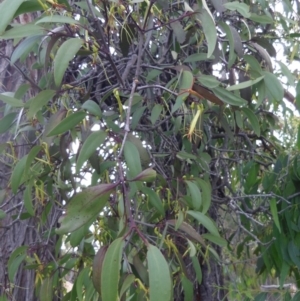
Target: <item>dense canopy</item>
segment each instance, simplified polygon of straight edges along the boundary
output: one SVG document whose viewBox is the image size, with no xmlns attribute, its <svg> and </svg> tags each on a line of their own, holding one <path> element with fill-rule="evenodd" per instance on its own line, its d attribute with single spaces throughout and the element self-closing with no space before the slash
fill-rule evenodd
<svg viewBox="0 0 300 301">
<path fill-rule="evenodd" d="M 183 1 L 143 0 L 68 1 L 64 0 L 5 0 L 0 2 L 0 143 L 0 300 L 94 300 L 111 301 L 148 300 L 152 301 L 185 300 L 262 300 L 299 300 L 300 294 L 290 289 L 300 286 L 300 215 L 298 205 L 300 198 L 300 130 L 299 37 L 298 28 L 300 7 L 298 1 L 264 1 L 189 0 Z"/>
</svg>

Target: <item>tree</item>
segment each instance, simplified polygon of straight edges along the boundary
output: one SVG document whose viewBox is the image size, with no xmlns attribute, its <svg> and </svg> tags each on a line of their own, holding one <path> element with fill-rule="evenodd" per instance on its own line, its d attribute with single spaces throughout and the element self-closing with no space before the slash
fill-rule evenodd
<svg viewBox="0 0 300 301">
<path fill-rule="evenodd" d="M 246 275 L 235 271 L 227 262 L 248 258 L 257 261 L 256 273 L 261 276 L 253 284 L 256 290 L 266 277 L 278 277 L 280 289 L 289 276 L 299 283 L 299 253 L 298 248 L 299 216 L 297 208 L 299 173 L 299 122 L 292 112 L 299 109 L 297 74 L 290 71 L 284 60 L 298 60 L 297 3 L 284 1 L 278 14 L 275 2 L 163 1 L 13 1 L 5 0 L 0 5 L 5 17 L 0 22 L 2 86 L 0 98 L 3 104 L 0 130 L 2 134 L 1 233 L 6 242 L 0 246 L 3 272 L 0 277 L 2 300 L 130 300 L 236 300 L 257 295 L 260 301 L 267 297 L 265 293 L 247 291 L 239 296 L 233 284 Z M 276 47 L 280 41 L 284 50 L 283 60 L 276 61 Z M 70 277 L 74 287 L 67 293 L 63 288 L 63 283 Z M 296 99 L 288 90 L 296 87 Z"/>
</svg>

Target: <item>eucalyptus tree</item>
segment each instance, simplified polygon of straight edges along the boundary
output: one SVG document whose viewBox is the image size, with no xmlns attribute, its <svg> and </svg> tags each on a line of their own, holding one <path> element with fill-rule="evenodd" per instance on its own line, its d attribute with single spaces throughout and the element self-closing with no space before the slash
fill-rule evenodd
<svg viewBox="0 0 300 301">
<path fill-rule="evenodd" d="M 0 297 L 4 300 L 207 300 L 243 300 L 257 294 L 260 301 L 268 296 L 256 291 L 267 277 L 278 277 L 280 289 L 288 278 L 299 282 L 299 217 L 297 204 L 299 196 L 299 158 L 300 138 L 296 113 L 299 107 L 298 70 L 289 70 L 289 63 L 298 60 L 298 3 L 294 1 L 177 1 L 96 1 L 4 0 L 0 5 L 4 17 L 0 20 L 1 62 L 1 194 L 0 214 L 1 256 Z M 257 261 L 256 273 L 261 276 L 242 292 L 238 291 L 239 281 L 246 280 L 237 261 L 248 257 Z M 62 286 L 68 280 L 74 285 L 68 293 Z"/>
</svg>

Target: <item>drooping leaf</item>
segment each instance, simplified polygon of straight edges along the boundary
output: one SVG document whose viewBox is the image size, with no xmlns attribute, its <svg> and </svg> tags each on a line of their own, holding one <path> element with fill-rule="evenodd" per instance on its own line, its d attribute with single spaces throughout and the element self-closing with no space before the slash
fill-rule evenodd
<svg viewBox="0 0 300 301">
<path fill-rule="evenodd" d="M 24 105 L 24 103 L 20 100 L 13 97 L 9 95 L 6 95 L 9 93 L 4 93 L 6 92 L 0 94 L 0 100 L 9 105 L 13 107 L 20 108 L 18 107 L 23 107 Z"/>
<path fill-rule="evenodd" d="M 77 159 L 76 168 L 76 172 L 78 173 L 83 164 L 90 158 L 97 148 L 101 146 L 104 142 L 107 136 L 107 133 L 103 131 L 94 131 L 96 132 L 92 132 L 84 142 L 80 150 L 80 152 Z"/>
<path fill-rule="evenodd" d="M 31 24 L 24 24 L 22 25 L 16 25 L 11 29 L 8 30 L 1 35 L 0 38 L 1 39 L 7 40 L 8 39 L 16 39 L 21 38 L 34 36 L 38 35 L 42 35 L 44 33 L 44 29 L 41 27 L 37 25 Z"/>
<path fill-rule="evenodd" d="M 25 39 L 21 42 L 17 46 L 12 54 L 11 59 L 11 63 L 13 64 L 20 58 L 24 58 L 22 57 L 27 56 L 37 42 L 38 40 L 39 42 L 42 36 L 40 35 L 34 35 L 36 36 L 32 36 Z"/>
<path fill-rule="evenodd" d="M 58 50 L 56 55 L 54 59 L 54 80 L 57 87 L 59 87 L 61 83 L 65 73 L 70 61 L 74 58 L 74 56 L 78 51 L 81 47 L 83 43 L 83 40 L 76 38 L 71 38 L 64 42 Z"/>
<path fill-rule="evenodd" d="M 125 142 L 124 152 L 125 160 L 129 170 L 130 179 L 136 177 L 140 172 L 141 174 L 142 170 L 140 159 L 140 156 L 138 151 L 136 147 L 132 142 L 128 141 Z"/>
<path fill-rule="evenodd" d="M 231 30 L 229 26 L 229 25 L 224 22 L 220 22 L 220 25 L 225 33 L 228 40 L 229 46 L 229 51 L 228 64 L 228 68 L 231 68 L 235 61 L 236 57 L 234 52 L 235 48 L 235 45 L 233 35 Z"/>
<path fill-rule="evenodd" d="M 73 231 L 81 227 L 92 219 L 96 217 L 105 205 L 108 199 L 110 194 L 117 185 L 113 183 L 111 184 L 100 184 L 96 186 L 90 187 L 72 197 L 68 203 L 65 208 L 65 214 L 59 219 L 60 227 L 56 231 L 57 234 L 65 234 Z"/>
<path fill-rule="evenodd" d="M 228 91 L 221 87 L 217 87 L 213 89 L 212 89 L 215 95 L 218 97 L 225 103 L 236 106 L 242 106 L 246 104 L 247 103 L 246 100 L 245 100 L 238 96 Z"/>
<path fill-rule="evenodd" d="M 178 42 L 178 43 L 183 44 L 186 38 L 186 31 L 184 31 L 182 24 L 178 21 L 173 21 L 173 19 L 171 23 L 170 21 L 170 25 L 173 31 Z"/>
<path fill-rule="evenodd" d="M 36 113 L 53 98 L 56 93 L 56 91 L 54 90 L 42 90 L 38 95 L 31 99 L 26 103 L 26 107 L 29 107 L 28 114 L 27 113 L 28 118 L 33 118 Z"/>
<path fill-rule="evenodd" d="M 105 255 L 102 268 L 101 279 L 101 293 L 102 301 L 115 301 L 119 300 L 118 297 L 118 288 L 120 275 L 121 261 L 123 248 L 125 243 L 123 237 L 120 237 L 113 241 L 112 244 L 108 248 Z"/>
<path fill-rule="evenodd" d="M 251 80 L 245 81 L 235 85 L 227 87 L 226 89 L 229 91 L 231 91 L 243 89 L 249 87 L 250 87 L 264 79 L 264 76 L 262 76 L 255 79 L 256 80 Z"/>
<path fill-rule="evenodd" d="M 94 258 L 93 265 L 92 281 L 95 289 L 101 296 L 101 276 L 103 269 L 103 264 L 104 258 L 108 248 L 108 246 L 101 246 Z"/>
<path fill-rule="evenodd" d="M 147 252 L 147 257 L 149 276 L 149 287 L 150 301 L 170 301 L 171 297 L 172 284 L 171 279 L 169 267 L 164 257 L 160 251 L 156 246 L 149 244 L 147 247 L 148 251 Z"/>
<path fill-rule="evenodd" d="M 23 197 L 24 199 L 24 206 L 28 213 L 32 216 L 34 216 L 35 212 L 32 197 L 32 184 L 30 183 L 31 184 L 27 184 L 25 189 Z"/>
<path fill-rule="evenodd" d="M 187 234 L 188 238 L 194 240 L 198 242 L 204 246 L 206 246 L 206 245 L 201 235 L 189 224 L 183 221 L 179 226 L 179 229 Z M 177 222 L 174 220 L 168 220 L 167 223 L 175 227 Z"/>
<path fill-rule="evenodd" d="M 40 301 L 52 301 L 53 299 L 53 277 L 45 277 L 47 278 L 43 279 L 40 289 L 39 296 Z"/>
<path fill-rule="evenodd" d="M 6 216 L 6 212 L 4 210 L 0 209 L 0 220 L 4 219 Z"/>
<path fill-rule="evenodd" d="M 8 270 L 8 275 L 10 282 L 12 282 L 13 284 L 15 276 L 18 270 L 20 265 L 26 257 L 27 255 L 27 251 L 28 247 L 26 246 L 20 246 L 12 252 L 9 259 L 7 264 Z"/>
<path fill-rule="evenodd" d="M 142 185 L 141 190 L 145 195 L 149 197 L 149 200 L 152 205 L 153 206 L 158 210 L 161 215 L 165 216 L 165 210 L 163 206 L 163 204 L 160 198 L 157 193 L 150 188 L 143 186 Z"/>
<path fill-rule="evenodd" d="M 132 179 L 129 181 L 136 181 L 149 182 L 153 182 L 155 180 L 156 176 L 156 171 L 151 168 L 149 168 L 147 169 L 142 171 L 142 172 Z"/>
<path fill-rule="evenodd" d="M 152 124 L 155 124 L 157 120 L 158 120 L 163 108 L 163 106 L 159 104 L 156 104 L 153 108 L 151 112 L 151 117 L 150 119 Z"/>
<path fill-rule="evenodd" d="M 0 134 L 7 132 L 11 127 L 13 123 L 16 118 L 17 113 L 16 112 L 12 112 L 4 116 L 0 121 Z"/>
<path fill-rule="evenodd" d="M 210 75 L 205 75 L 203 74 L 196 78 L 198 79 L 198 80 L 202 85 L 211 89 L 212 88 L 218 87 L 220 84 L 220 83 L 215 77 Z"/>
<path fill-rule="evenodd" d="M 191 195 L 193 207 L 194 209 L 199 210 L 202 204 L 202 200 L 201 193 L 199 189 L 196 184 L 190 181 L 185 181 L 189 189 Z"/>
<path fill-rule="evenodd" d="M 100 119 L 102 116 L 102 114 L 99 104 L 98 105 L 95 101 L 91 100 L 87 100 L 87 101 L 83 103 L 82 108 L 83 109 L 87 110 L 90 113 L 94 115 L 99 117 Z"/>
<path fill-rule="evenodd" d="M 245 115 L 248 119 L 255 133 L 259 138 L 260 136 L 260 127 L 259 122 L 257 117 L 250 109 L 246 108 L 242 108 L 242 110 Z"/>
<path fill-rule="evenodd" d="M 207 216 L 200 212 L 199 212 L 188 210 L 187 213 L 188 214 L 194 218 L 201 224 L 212 234 L 218 237 L 220 237 L 220 235 L 216 226 L 212 220 Z"/>
<path fill-rule="evenodd" d="M 222 4 L 224 5 L 226 9 L 233 11 L 235 10 L 239 12 L 243 17 L 248 18 L 251 16 L 249 9 L 250 11 L 250 9 L 248 5 L 247 4 L 236 1 L 231 1 L 233 2 L 229 2 Z"/>
<path fill-rule="evenodd" d="M 204 180 L 199 178 L 200 179 L 196 179 L 197 183 L 201 189 L 202 201 L 202 208 L 201 212 L 204 214 L 206 214 L 210 207 L 211 203 L 211 190 L 212 190 L 210 182 Z"/>
<path fill-rule="evenodd" d="M 86 114 L 85 112 L 79 111 L 69 115 L 69 116 L 64 119 L 50 131 L 47 135 L 47 137 L 48 137 L 65 133 L 67 131 L 73 128 L 78 124 L 85 118 Z"/>
<path fill-rule="evenodd" d="M 28 155 L 25 155 L 24 157 L 20 159 L 14 168 L 11 177 L 11 187 L 14 194 L 16 194 L 21 183 L 24 181 L 23 178 L 24 171 Z"/>
<path fill-rule="evenodd" d="M 122 286 L 120 290 L 120 298 L 122 298 L 123 294 L 126 293 L 126 292 L 130 287 L 135 280 L 135 276 L 132 274 L 128 274 L 124 280 Z"/>
<path fill-rule="evenodd" d="M 0 35 L 2 35 L 6 28 L 10 23 L 12 20 L 15 13 L 24 0 L 15 0 L 13 1 L 9 0 L 5 0 L 1 2 L 0 7 L 1 16 L 0 21 Z"/>
<path fill-rule="evenodd" d="M 135 146 L 138 151 L 141 163 L 142 168 L 148 168 L 151 161 L 150 158 L 149 154 L 147 150 L 144 146 L 140 139 L 135 136 L 131 133 L 129 133 L 127 137 L 127 140 L 131 142 Z"/>
<path fill-rule="evenodd" d="M 284 94 L 284 90 L 278 78 L 272 73 L 265 71 L 263 73 L 264 77 L 264 81 L 267 88 L 271 96 L 276 100 L 281 101 L 283 98 Z"/>
<path fill-rule="evenodd" d="M 214 56 L 212 56 L 208 58 L 207 53 L 195 53 L 193 54 L 192 54 L 185 58 L 184 62 L 187 63 L 197 62 L 212 59 L 210 60 L 214 59 Z"/>
<path fill-rule="evenodd" d="M 200 13 L 198 14 L 197 15 L 201 22 L 201 24 L 207 42 L 208 48 L 207 54 L 207 58 L 211 57 L 215 49 L 217 40 L 217 34 L 216 27 L 214 21 L 214 20 L 211 15 L 211 13 L 207 12 L 210 10 L 202 9 Z"/>
<path fill-rule="evenodd" d="M 281 229 L 279 219 L 277 207 L 277 203 L 275 198 L 272 198 L 270 201 L 270 208 L 273 219 L 274 222 L 280 233 L 281 233 Z"/>
<path fill-rule="evenodd" d="M 50 16 L 45 16 L 39 19 L 35 23 L 35 24 L 46 23 L 58 23 L 75 24 L 80 24 L 80 22 L 74 19 L 67 16 L 59 15 L 52 15 Z"/>
</svg>

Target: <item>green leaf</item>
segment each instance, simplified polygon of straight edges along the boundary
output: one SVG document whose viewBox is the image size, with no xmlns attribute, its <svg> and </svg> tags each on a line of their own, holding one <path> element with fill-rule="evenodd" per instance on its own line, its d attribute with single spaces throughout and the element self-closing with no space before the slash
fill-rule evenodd
<svg viewBox="0 0 300 301">
<path fill-rule="evenodd" d="M 10 96 L 11 94 L 9 92 L 5 92 L 1 94 L 0 95 L 0 100 L 1 100 L 5 103 L 13 107 L 24 107 L 24 103 L 20 100 Z"/>
<path fill-rule="evenodd" d="M 270 201 L 270 208 L 273 219 L 274 222 L 280 233 L 281 233 L 281 229 L 279 220 L 278 215 L 277 207 L 277 203 L 275 198 L 272 198 Z"/>
<path fill-rule="evenodd" d="M 258 137 L 260 137 L 260 128 L 259 121 L 257 117 L 250 109 L 246 108 L 242 108 L 242 110 L 244 114 L 248 119 L 253 129 L 253 130 Z"/>
<path fill-rule="evenodd" d="M 201 224 L 212 234 L 218 237 L 220 237 L 220 235 L 216 226 L 212 220 L 201 212 L 199 212 L 188 210 L 187 213 L 188 214 L 194 218 Z"/>
<path fill-rule="evenodd" d="M 9 0 L 5 0 L 0 3 L 0 10 L 1 14 L 0 23 L 0 35 L 2 35 L 6 28 L 12 21 L 15 13 L 24 0 L 15 0 L 13 1 Z"/>
<path fill-rule="evenodd" d="M 24 206 L 28 213 L 32 216 L 36 215 L 35 214 L 34 206 L 32 200 L 32 184 L 27 184 L 25 189 L 23 197 L 24 199 Z"/>
<path fill-rule="evenodd" d="M 52 16 L 47 16 L 43 17 L 37 21 L 36 20 L 35 24 L 46 23 L 59 23 L 76 24 L 80 24 L 80 22 L 72 18 L 66 16 L 60 15 L 50 15 Z"/>
<path fill-rule="evenodd" d="M 264 71 L 263 73 L 264 77 L 264 81 L 269 93 L 275 100 L 280 101 L 283 99 L 284 95 L 284 90 L 279 80 L 274 74 L 267 71 Z"/>
<path fill-rule="evenodd" d="M 6 216 L 6 212 L 1 209 L 0 210 L 0 220 L 4 219 Z"/>
<path fill-rule="evenodd" d="M 186 32 L 183 27 L 181 23 L 178 21 L 174 21 L 170 23 L 170 25 L 173 31 L 178 42 L 178 43 L 183 44 L 186 38 Z"/>
<path fill-rule="evenodd" d="M 212 242 L 217 245 L 221 246 L 222 247 L 226 247 L 228 244 L 226 240 L 218 236 L 214 236 L 214 235 L 207 233 L 206 233 L 202 234 L 202 236 L 203 238 L 208 240 Z"/>
<path fill-rule="evenodd" d="M 181 279 L 182 285 L 184 293 L 184 301 L 193 301 L 194 299 L 194 294 L 193 292 L 194 288 L 193 284 L 188 278 L 183 275 L 182 274 Z"/>
<path fill-rule="evenodd" d="M 26 246 L 20 246 L 11 253 L 13 254 L 11 254 L 7 264 L 8 270 L 8 276 L 11 283 L 15 283 L 14 279 L 18 269 L 23 260 L 25 259 L 27 255 L 27 251 L 28 247 Z"/>
<path fill-rule="evenodd" d="M 24 181 L 23 178 L 24 171 L 28 155 L 25 155 L 24 157 L 20 159 L 14 168 L 11 177 L 11 187 L 14 194 L 16 194 L 21 183 Z"/>
<path fill-rule="evenodd" d="M 153 108 L 151 112 L 151 116 L 150 119 L 152 124 L 155 124 L 157 120 L 158 120 L 163 109 L 163 106 L 159 104 L 156 104 Z"/>
<path fill-rule="evenodd" d="M 212 90 L 217 97 L 218 97 L 225 103 L 236 106 L 243 106 L 247 104 L 247 101 L 238 96 L 237 96 L 221 87 L 217 87 L 213 89 Z"/>
<path fill-rule="evenodd" d="M 193 207 L 194 209 L 199 210 L 202 204 L 201 192 L 200 191 L 196 184 L 190 181 L 185 181 L 189 189 L 191 195 Z"/>
<path fill-rule="evenodd" d="M 141 163 L 141 165 L 144 169 L 149 167 L 149 165 L 151 161 L 150 156 L 147 150 L 142 143 L 141 140 L 131 133 L 129 133 L 127 137 L 127 140 L 131 142 L 135 146 L 138 151 Z"/>
<path fill-rule="evenodd" d="M 192 54 L 185 58 L 184 61 L 186 63 L 190 63 L 194 62 L 205 61 L 214 59 L 214 56 L 212 56 L 208 58 L 208 57 L 207 53 L 196 53 Z"/>
<path fill-rule="evenodd" d="M 80 111 L 77 112 L 73 113 L 68 116 L 64 119 L 48 133 L 47 137 L 62 134 L 71 129 L 72 129 L 84 119 L 87 113 Z"/>
<path fill-rule="evenodd" d="M 10 60 L 11 62 L 11 64 L 14 64 L 20 57 L 25 58 L 23 57 L 29 54 L 29 53 L 32 49 L 37 43 L 37 42 L 41 40 L 42 35 L 37 35 L 26 38 L 21 42 L 20 42 L 13 52 L 13 53 Z"/>
<path fill-rule="evenodd" d="M 53 277 L 47 277 L 43 279 L 40 289 L 39 298 L 40 301 L 52 301 L 53 299 Z"/>
<path fill-rule="evenodd" d="M 111 184 L 101 184 L 96 186 L 90 187 L 72 197 L 67 204 L 65 208 L 65 213 L 59 220 L 60 228 L 56 229 L 56 234 L 65 234 L 73 231 L 81 227 L 96 217 L 106 204 L 110 194 L 117 185 L 113 183 Z"/>
<path fill-rule="evenodd" d="M 185 100 L 186 100 L 189 95 L 189 92 L 185 92 L 183 93 L 179 93 L 176 99 L 174 106 L 173 105 L 171 113 L 172 113 L 172 114 L 178 110 L 182 105 Z"/>
<path fill-rule="evenodd" d="M 135 280 L 135 276 L 132 274 L 128 274 L 124 280 L 120 291 L 120 299 L 121 299 L 123 295 L 130 287 Z"/>
<path fill-rule="evenodd" d="M 198 80 L 202 85 L 211 89 L 212 88 L 218 87 L 220 84 L 220 83 L 214 76 L 208 75 L 204 75 L 202 74 L 201 76 L 197 77 Z"/>
<path fill-rule="evenodd" d="M 105 271 L 101 273 L 101 293 L 102 301 L 115 301 L 119 300 L 118 295 L 118 288 L 120 275 L 121 263 L 122 253 L 124 245 L 124 240 L 122 237 L 115 239 L 109 247 L 105 255 L 102 270 Z"/>
<path fill-rule="evenodd" d="M 84 163 L 85 162 L 90 158 L 97 148 L 101 146 L 104 142 L 107 136 L 107 133 L 103 131 L 95 131 L 90 134 L 84 142 L 80 150 L 77 161 L 76 166 L 76 172 L 79 173 L 80 169 Z"/>
<path fill-rule="evenodd" d="M 300 266 L 300 254 L 299 249 L 296 244 L 292 241 L 291 240 L 288 244 L 288 253 L 290 257 L 290 258 L 293 262 L 298 268 L 299 270 Z"/>
<path fill-rule="evenodd" d="M 193 74 L 189 71 L 185 70 L 183 70 L 180 75 L 179 80 L 179 89 L 181 90 L 185 90 L 192 89 L 192 87 L 194 83 L 194 78 Z"/>
<path fill-rule="evenodd" d="M 0 37 L 0 39 L 5 39 L 3 40 L 12 39 L 16 39 L 33 36 L 39 35 L 43 35 L 44 31 L 45 30 L 41 27 L 33 24 L 25 24 L 19 25 L 20 24 L 16 25 L 11 29 L 7 31 L 3 34 Z"/>
<path fill-rule="evenodd" d="M 226 90 L 231 91 L 243 89 L 254 85 L 255 84 L 259 82 L 263 79 L 264 79 L 264 76 L 260 76 L 262 77 L 259 77 L 254 80 L 250 80 L 242 82 L 238 84 L 232 86 L 228 86 L 226 89 Z"/>
<path fill-rule="evenodd" d="M 28 114 L 27 113 L 28 118 L 33 118 L 38 111 L 44 106 L 47 105 L 50 100 L 55 96 L 56 92 L 55 90 L 43 90 L 37 95 L 26 103 L 26 107 L 29 107 Z"/>
<path fill-rule="evenodd" d="M 200 264 L 198 259 L 197 256 L 192 256 L 194 257 L 191 257 L 193 267 L 195 271 L 197 280 L 200 285 L 202 282 L 202 272 Z"/>
<path fill-rule="evenodd" d="M 16 112 L 12 112 L 4 116 L 0 121 L 0 134 L 7 132 L 11 127 L 16 117 L 17 113 Z"/>
<path fill-rule="evenodd" d="M 249 18 L 251 16 L 250 11 L 250 9 L 248 5 L 247 4 L 236 1 L 231 1 L 233 2 L 228 2 L 223 4 L 225 8 L 232 11 L 236 10 L 237 11 L 243 16 L 246 18 Z"/>
<path fill-rule="evenodd" d="M 206 181 L 202 179 L 196 179 L 198 186 L 200 186 L 201 190 L 202 200 L 202 208 L 201 212 L 204 214 L 206 214 L 210 207 L 211 203 L 211 186 L 210 182 Z"/>
<path fill-rule="evenodd" d="M 294 75 L 286 65 L 280 61 L 278 61 L 276 62 L 280 65 L 282 73 L 287 78 L 288 82 L 289 85 L 294 86 L 295 84 L 296 79 Z"/>
<path fill-rule="evenodd" d="M 297 139 L 296 144 L 299 151 L 300 149 L 300 125 L 298 125 Z"/>
<path fill-rule="evenodd" d="M 140 173 L 142 172 L 142 169 L 140 160 L 140 156 L 138 151 L 136 147 L 132 142 L 126 140 L 124 148 L 124 153 L 125 161 L 129 170 L 129 178 L 131 179 L 135 177 Z"/>
<path fill-rule="evenodd" d="M 219 25 L 221 26 L 225 33 L 228 40 L 229 46 L 229 51 L 228 64 L 228 68 L 231 68 L 235 61 L 236 57 L 234 51 L 235 49 L 234 44 L 234 40 L 232 32 L 229 26 L 229 25 L 224 22 L 220 22 Z"/>
<path fill-rule="evenodd" d="M 157 193 L 150 188 L 143 186 L 142 185 L 141 190 L 145 195 L 149 197 L 149 200 L 152 206 L 157 209 L 159 213 L 163 216 L 165 216 L 165 212 L 162 201 L 161 200 Z"/>
<path fill-rule="evenodd" d="M 203 245 L 202 246 L 206 247 L 206 245 L 201 235 L 189 224 L 183 221 L 182 221 L 179 226 L 178 228 L 182 231 L 186 233 L 189 239 L 195 240 L 196 241 Z M 177 221 L 173 220 L 172 220 L 168 220 L 167 223 L 175 227 L 176 231 Z"/>
<path fill-rule="evenodd" d="M 94 115 L 99 117 L 100 119 L 102 116 L 102 114 L 99 104 L 98 105 L 95 101 L 91 100 L 87 100 L 87 101 L 83 103 L 82 108 L 83 109 L 87 110 L 90 113 Z"/>
<path fill-rule="evenodd" d="M 251 20 L 258 23 L 265 24 L 270 24 L 274 23 L 274 21 L 271 16 L 265 15 L 258 15 L 254 13 L 251 13 L 251 16 L 248 18 Z"/>
<path fill-rule="evenodd" d="M 105 257 L 106 251 L 107 253 L 108 246 L 100 246 L 100 248 L 96 254 L 93 261 L 93 269 L 92 280 L 94 287 L 99 294 L 101 295 L 101 276 L 103 268 L 103 262 Z"/>
<path fill-rule="evenodd" d="M 149 182 L 153 182 L 155 180 L 156 176 L 156 171 L 151 168 L 149 168 L 147 169 L 142 171 L 142 172 L 132 179 L 129 181 L 136 181 Z"/>
<path fill-rule="evenodd" d="M 70 61 L 74 58 L 75 55 L 81 47 L 83 43 L 83 40 L 76 38 L 71 38 L 64 42 L 58 50 L 56 55 L 54 59 L 54 80 L 57 87 L 59 87 L 61 83 L 65 73 Z"/>
<path fill-rule="evenodd" d="M 164 257 L 160 251 L 156 246 L 150 244 L 146 247 L 148 248 L 147 255 L 149 278 L 150 301 L 170 301 L 171 297 L 172 285 L 169 267 Z"/>
<path fill-rule="evenodd" d="M 30 150 L 27 156 L 26 162 L 24 170 L 24 177 L 27 178 L 28 176 L 29 171 L 30 173 L 30 168 L 32 163 L 35 159 L 39 152 L 41 151 L 42 147 L 40 145 L 36 145 Z"/>
<path fill-rule="evenodd" d="M 217 40 L 217 33 L 215 24 L 213 19 L 211 15 L 206 9 L 202 9 L 200 14 L 197 14 L 197 15 L 201 21 L 201 23 L 203 30 L 208 46 L 207 58 L 211 57 L 215 49 Z"/>
<path fill-rule="evenodd" d="M 259 294 L 255 297 L 254 301 L 263 301 L 267 300 L 267 298 L 268 294 L 265 292 L 263 292 Z"/>
<path fill-rule="evenodd" d="M 39 11 L 41 11 L 43 8 L 39 2 L 40 1 L 32 0 L 29 0 L 25 1 L 21 1 L 23 2 L 19 7 L 16 12 L 15 11 L 14 17 L 16 17 L 21 14 L 29 13 Z"/>
</svg>

